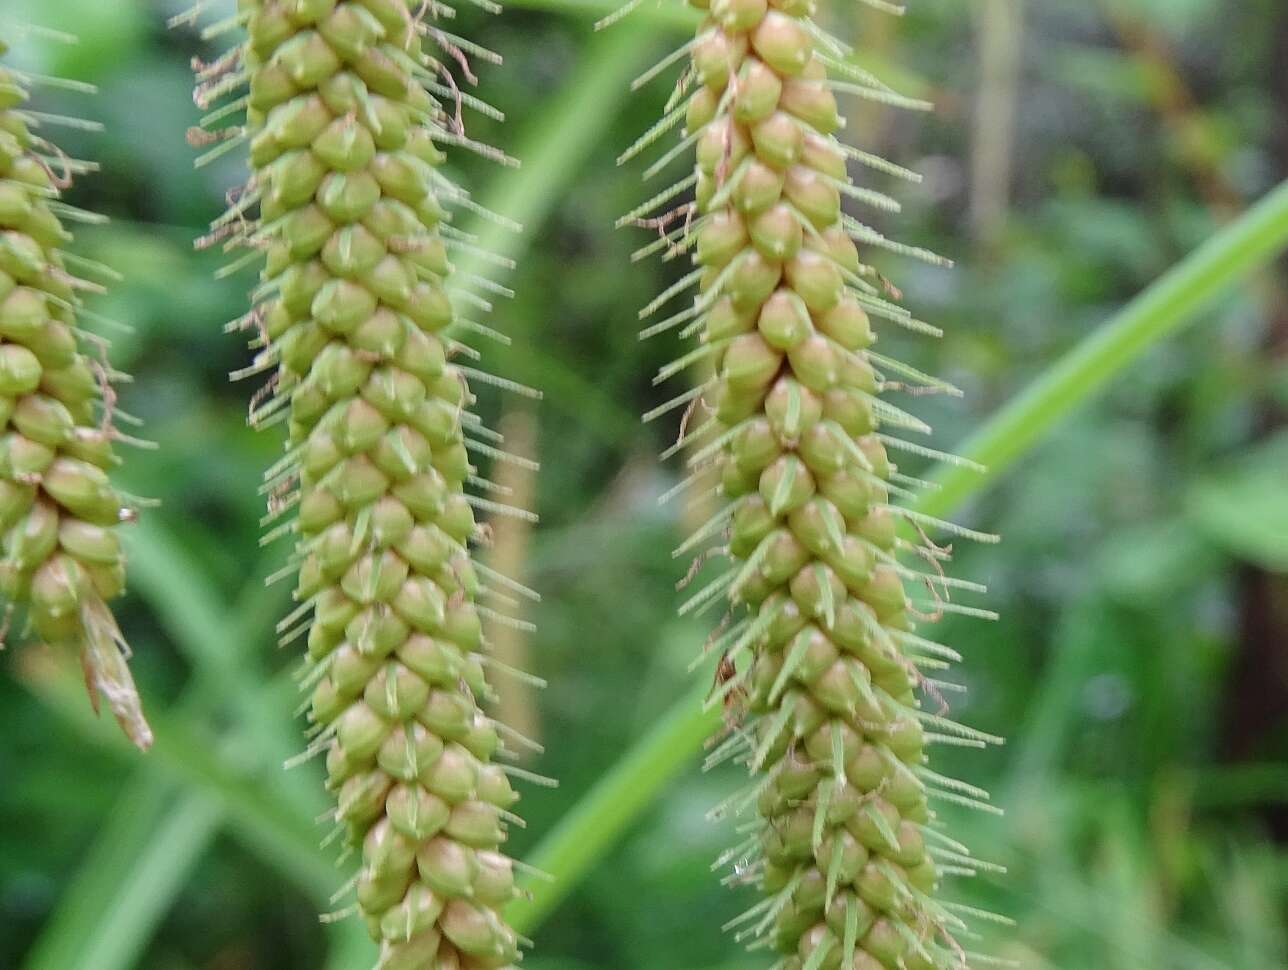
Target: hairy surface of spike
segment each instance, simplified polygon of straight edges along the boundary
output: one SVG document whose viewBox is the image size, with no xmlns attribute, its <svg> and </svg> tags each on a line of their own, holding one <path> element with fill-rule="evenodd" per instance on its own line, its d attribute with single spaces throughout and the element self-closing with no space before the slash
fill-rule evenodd
<svg viewBox="0 0 1288 970">
<path fill-rule="evenodd" d="M 835 50 L 813 24 L 814 0 L 712 0 L 690 51 L 691 63 L 672 100 L 686 112 L 685 144 L 696 146 L 695 201 L 643 222 L 667 235 L 660 249 L 691 252 L 696 266 L 694 307 L 648 329 L 647 335 L 681 323 L 703 343 L 660 374 L 663 379 L 704 358 L 714 364 L 714 377 L 699 393 L 711 420 L 687 432 L 692 458 L 730 503 L 680 549 L 701 553 L 707 543 L 726 546 L 734 565 L 693 597 L 684 610 L 728 603 L 733 623 L 713 640 L 720 657 L 715 697 L 732 707 L 730 734 L 708 761 L 742 760 L 754 776 L 740 806 L 757 810 L 756 837 L 723 858 L 735 867 L 731 881 L 756 882 L 768 897 L 734 922 L 739 937 L 780 951 L 780 970 L 958 970 L 969 961 L 956 939 L 962 921 L 941 903 L 929 799 L 941 788 L 950 799 L 982 804 L 983 794 L 925 770 L 926 717 L 917 697 L 938 692 L 919 675 L 917 663 L 945 664 L 917 655 L 914 625 L 930 616 L 918 612 L 904 582 L 925 580 L 936 613 L 952 584 L 938 569 L 946 549 L 900 537 L 890 495 L 899 492 L 887 429 L 925 426 L 878 397 L 884 381 L 867 350 L 875 342 L 868 314 L 920 329 L 864 263 L 854 242 L 883 238 L 842 213 L 842 196 L 884 201 L 851 185 L 845 161 L 854 154 L 834 137 L 842 122 L 826 68 Z M 649 316 L 691 282 L 687 278 L 643 313 Z M 676 193 L 663 190 L 650 205 L 670 202 Z"/>
<path fill-rule="evenodd" d="M 24 76 L 0 65 L 0 415 L 4 423 L 0 446 L 0 528 L 3 532 L 0 592 L 6 602 L 5 632 L 16 607 L 22 608 L 35 635 L 57 648 L 78 652 L 94 709 L 104 700 L 130 739 L 143 750 L 153 741 L 127 663 L 128 649 L 107 602 L 125 587 L 124 561 L 116 526 L 135 515 L 106 474 L 115 463 L 111 381 L 114 374 L 105 359 L 106 341 L 85 336 L 77 326 L 81 290 L 98 288 L 69 272 L 63 248 L 72 241 L 60 218 L 59 191 L 67 185 L 65 156 L 33 130 Z M 0 56 L 8 51 L 0 39 Z"/>
<path fill-rule="evenodd" d="M 480 658 L 479 580 L 467 549 L 477 527 L 462 486 L 472 474 L 462 422 L 472 398 L 445 333 L 456 316 L 446 288 L 451 271 L 442 226 L 451 203 L 465 196 L 437 170 L 444 158 L 435 142 L 459 140 L 457 106 L 432 96 L 441 65 L 421 43 L 437 32 L 421 21 L 431 8 L 417 0 L 240 0 L 248 39 L 231 56 L 199 72 L 199 102 L 241 73 L 248 84 L 246 127 L 252 175 L 240 198 L 259 200 L 259 218 L 252 222 L 237 201 L 215 229 L 265 254 L 258 302 L 245 323 L 258 333 L 256 371 L 273 371 L 271 394 L 251 406 L 253 423 L 286 420 L 288 458 L 269 472 L 270 518 L 296 516 L 276 529 L 297 537 L 298 609 L 282 626 L 285 641 L 306 630 L 314 753 L 324 754 L 340 832 L 361 855 L 355 908 L 380 947 L 380 970 L 480 970 L 510 966 L 517 958 L 517 936 L 499 914 L 515 893 L 512 861 L 500 851 L 516 795 L 495 757 L 501 745 L 496 725 L 480 707 L 489 694 Z"/>
</svg>

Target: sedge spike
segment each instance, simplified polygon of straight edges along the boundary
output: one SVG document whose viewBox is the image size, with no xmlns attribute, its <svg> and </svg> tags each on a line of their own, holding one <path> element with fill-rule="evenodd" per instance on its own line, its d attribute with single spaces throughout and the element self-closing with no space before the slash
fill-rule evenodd
<svg viewBox="0 0 1288 970">
<path fill-rule="evenodd" d="M 482 536 L 463 485 L 478 481 L 469 452 L 505 456 L 476 439 L 489 434 L 469 411 L 473 399 L 465 379 L 489 376 L 451 360 L 463 348 L 449 333 L 464 324 L 454 303 L 473 280 L 456 280 L 448 257 L 455 235 L 446 224 L 452 207 L 478 208 L 440 172 L 444 144 L 494 154 L 465 135 L 461 110 L 482 104 L 457 88 L 448 67 L 472 80 L 461 45 L 434 26 L 450 9 L 413 0 L 241 0 L 237 20 L 247 38 L 211 65 L 197 63 L 197 103 L 213 111 L 191 140 L 218 150 L 235 142 L 248 145 L 250 177 L 200 244 L 246 249 L 232 270 L 263 260 L 251 312 L 233 326 L 251 331 L 258 357 L 246 373 L 270 373 L 269 383 L 250 405 L 252 425 L 286 424 L 286 457 L 266 473 L 270 536 L 294 535 L 297 609 L 279 625 L 283 644 L 304 637 L 312 741 L 301 759 L 324 754 L 337 829 L 361 856 L 353 906 L 379 947 L 378 970 L 494 970 L 517 962 L 519 938 L 500 913 L 517 894 L 513 862 L 500 850 L 517 796 L 496 756 L 505 752 L 502 729 L 480 706 L 490 699 L 479 597 L 487 571 L 472 562 L 468 544 Z"/>
<path fill-rule="evenodd" d="M 885 196 L 852 186 L 846 159 L 868 160 L 835 137 L 843 124 L 835 95 L 861 86 L 828 82 L 829 66 L 844 67 L 843 46 L 816 27 L 814 0 L 693 0 L 706 13 L 669 106 L 684 113 L 684 132 L 647 171 L 650 178 L 693 149 L 695 173 L 625 219 L 655 231 L 667 258 L 690 253 L 696 269 L 641 312 L 668 318 L 645 328 L 644 337 L 678 325 L 701 342 L 657 375 L 663 381 L 698 363 L 712 369 L 696 393 L 674 399 L 689 403 L 674 452 L 689 445 L 694 474 L 727 502 L 676 554 L 697 554 L 690 578 L 714 555 L 725 552 L 734 559 L 726 574 L 702 587 L 683 609 L 723 604 L 729 612 L 711 648 L 720 654 L 711 704 L 725 704 L 730 728 L 710 762 L 739 761 L 753 774 L 750 786 L 714 814 L 755 810 L 754 837 L 719 860 L 734 869 L 725 882 L 758 884 L 765 898 L 730 924 L 739 939 L 780 952 L 779 970 L 960 970 L 974 961 L 959 940 L 970 938 L 956 907 L 942 900 L 941 876 L 978 865 L 963 853 L 951 868 L 936 863 L 933 798 L 990 810 L 984 792 L 926 769 L 925 750 L 937 735 L 996 741 L 947 719 L 937 683 L 923 678 L 918 665 L 941 669 L 953 652 L 913 633 L 918 624 L 952 611 L 988 614 L 948 602 L 949 591 L 981 589 L 942 574 L 948 551 L 927 538 L 919 518 L 889 502 L 908 493 L 887 449 L 933 454 L 887 432 L 926 426 L 879 396 L 916 371 L 878 361 L 870 318 L 936 334 L 898 305 L 899 292 L 861 259 L 857 244 L 885 240 L 842 211 L 843 197 L 895 209 Z M 891 92 L 859 75 L 865 94 L 890 102 Z M 691 308 L 676 310 L 676 297 L 693 291 Z M 909 597 L 907 582 L 923 587 L 921 601 Z M 676 202 L 691 183 L 693 200 Z"/>
<path fill-rule="evenodd" d="M 81 214 L 58 200 L 77 165 L 36 132 L 37 117 L 27 112 L 27 75 L 0 66 L 0 412 L 4 425 L 0 446 L 0 529 L 3 533 L 0 592 L 5 602 L 3 629 L 7 633 L 15 609 L 22 608 L 35 635 L 54 647 L 78 654 L 95 711 L 104 700 L 133 744 L 146 750 L 154 740 L 126 661 L 130 653 L 108 603 L 125 587 L 125 564 L 116 525 L 135 519 L 135 510 L 112 485 L 106 472 L 116 464 L 114 445 L 125 437 L 115 429 L 112 382 L 120 377 L 106 361 L 107 340 L 81 331 L 77 319 L 85 315 L 80 294 L 102 289 L 99 283 L 79 278 L 68 268 L 77 258 L 63 251 L 73 240 L 59 217 Z M 8 51 L 0 39 L 0 57 Z"/>
</svg>

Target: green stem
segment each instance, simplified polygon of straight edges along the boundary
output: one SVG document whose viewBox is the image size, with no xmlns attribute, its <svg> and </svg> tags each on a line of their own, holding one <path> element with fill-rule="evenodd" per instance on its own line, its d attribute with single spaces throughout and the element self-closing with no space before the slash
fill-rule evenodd
<svg viewBox="0 0 1288 970">
<path fill-rule="evenodd" d="M 607 773 L 543 841 L 527 861 L 553 879 L 532 881 L 528 887 L 533 895 L 515 901 L 506 914 L 520 933 L 536 927 L 557 906 L 591 867 L 610 848 L 625 827 L 644 810 L 683 767 L 720 721 L 719 709 L 703 713 L 702 708 L 707 685 L 699 683 L 700 690 L 692 690 L 654 725 L 648 735 Z"/>
<path fill-rule="evenodd" d="M 1000 410 L 958 452 L 988 468 L 983 473 L 959 466 L 946 466 L 932 479 L 937 487 L 921 494 L 912 507 L 927 514 L 946 515 L 1000 475 L 1042 438 L 1055 424 L 1095 394 L 1157 342 L 1196 320 L 1222 293 L 1271 261 L 1288 243 L 1288 182 L 1283 183 L 1145 290 Z M 718 722 L 718 713 L 704 712 L 696 694 L 690 693 L 675 704 L 613 771 L 585 795 L 560 826 L 535 848 L 531 861 L 554 878 L 549 881 L 533 880 L 526 885 L 531 897 L 513 908 L 517 927 L 529 931 L 567 895 L 576 881 L 692 758 Z"/>
<path fill-rule="evenodd" d="M 996 478 L 1020 456 L 1029 450 L 1053 425 L 1102 388 L 1154 344 L 1196 321 L 1225 291 L 1271 261 L 1288 244 L 1288 180 L 1274 189 L 1238 220 L 1221 231 L 1167 272 L 1002 408 L 964 445 L 961 453 L 986 466 L 984 474 L 964 467 L 945 465 L 933 479 L 938 488 L 922 495 L 916 508 L 938 516 L 958 506 L 968 496 Z"/>
</svg>

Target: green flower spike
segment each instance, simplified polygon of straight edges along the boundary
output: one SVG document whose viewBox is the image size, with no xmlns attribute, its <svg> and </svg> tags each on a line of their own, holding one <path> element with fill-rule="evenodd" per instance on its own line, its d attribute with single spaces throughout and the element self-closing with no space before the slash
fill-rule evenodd
<svg viewBox="0 0 1288 970">
<path fill-rule="evenodd" d="M 465 136 L 461 107 L 496 112 L 458 89 L 446 66 L 489 53 L 424 19 L 451 11 L 415 0 L 240 0 L 236 17 L 206 30 L 207 37 L 244 27 L 246 40 L 216 62 L 198 65 L 197 104 L 233 99 L 208 116 L 192 140 L 216 143 L 203 162 L 245 143 L 252 173 L 206 241 L 246 248 L 230 267 L 263 265 L 251 312 L 237 325 L 252 332 L 257 356 L 245 374 L 271 373 L 270 384 L 250 406 L 253 425 L 286 424 L 286 456 L 266 474 L 271 536 L 294 537 L 297 609 L 279 625 L 283 644 L 305 636 L 312 741 L 302 758 L 325 754 L 337 833 L 362 855 L 353 907 L 380 946 L 380 970 L 488 970 L 517 961 L 519 939 L 500 914 L 515 894 L 515 863 L 500 850 L 517 796 L 497 755 L 525 740 L 499 725 L 481 707 L 490 697 L 479 594 L 529 592 L 473 561 L 468 544 L 481 536 L 473 508 L 497 511 L 498 504 L 465 494 L 465 482 L 478 483 L 470 452 L 505 458 L 474 414 L 465 376 L 510 385 L 452 360 L 463 348 L 448 333 L 490 330 L 460 317 L 460 306 L 488 307 L 453 275 L 450 254 L 472 244 L 449 220 L 453 206 L 488 215 L 442 174 L 443 144 L 494 153 Z M 244 109 L 245 125 L 220 127 Z M 441 61 L 427 51 L 431 41 L 445 54 Z"/>
<path fill-rule="evenodd" d="M 102 290 L 98 284 L 76 277 L 68 266 L 110 278 L 110 270 L 63 250 L 73 239 L 62 222 L 91 216 L 58 200 L 73 174 L 87 167 L 68 158 L 37 132 L 46 124 L 77 121 L 28 111 L 28 86 L 36 80 L 13 68 L 0 67 L 0 416 L 4 424 L 0 445 L 0 527 L 4 551 L 0 566 L 0 595 L 7 601 L 4 630 L 16 606 L 21 606 L 35 635 L 59 649 L 75 651 L 80 657 L 89 696 L 96 710 L 104 699 L 127 735 L 141 750 L 150 747 L 153 738 L 126 662 L 129 651 L 107 602 L 125 589 L 124 559 L 115 526 L 136 516 L 109 480 L 107 472 L 116 462 L 114 443 L 133 440 L 115 430 L 112 382 L 122 378 L 106 361 L 107 341 L 80 330 L 81 293 Z M 0 39 L 0 56 L 9 49 Z"/>
<path fill-rule="evenodd" d="M 955 970 L 989 960 L 966 951 L 967 919 L 992 916 L 945 900 L 940 877 L 986 867 L 932 822 L 937 800 L 993 810 L 984 792 L 927 768 L 925 751 L 934 742 L 979 746 L 996 740 L 949 720 L 936 683 L 921 672 L 942 670 L 957 654 L 914 630 L 945 612 L 990 615 L 949 601 L 949 591 L 982 589 L 942 573 L 947 551 L 925 537 L 923 524 L 986 539 L 891 504 L 918 481 L 898 472 L 888 452 L 950 457 L 892 435 L 892 430 L 928 431 L 924 424 L 880 395 L 899 388 L 952 389 L 873 350 L 872 318 L 922 332 L 936 332 L 897 305 L 895 289 L 861 260 L 858 245 L 936 257 L 896 245 L 841 210 L 844 197 L 895 211 L 894 200 L 851 183 L 850 160 L 896 175 L 912 174 L 842 143 L 836 92 L 914 106 L 848 63 L 849 49 L 817 27 L 811 0 L 693 0 L 706 14 L 695 39 L 647 73 L 642 81 L 689 57 L 665 116 L 623 155 L 628 160 L 682 124 L 686 134 L 646 174 L 653 176 L 693 149 L 695 171 L 621 220 L 654 229 L 659 237 L 636 254 L 691 255 L 695 268 L 640 313 L 649 318 L 692 289 L 696 297 L 644 331 L 646 337 L 676 329 L 700 343 L 658 374 L 659 382 L 696 367 L 710 367 L 709 376 L 649 415 L 685 408 L 694 426 L 671 451 L 688 447 L 693 473 L 684 484 L 726 502 L 678 551 L 698 555 L 694 575 L 714 552 L 727 552 L 733 564 L 681 607 L 685 613 L 725 603 L 730 614 L 707 646 L 721 658 L 711 703 L 727 705 L 730 725 L 707 764 L 735 761 L 751 769 L 751 786 L 716 811 L 717 816 L 755 809 L 746 840 L 721 858 L 735 870 L 728 881 L 756 883 L 765 897 L 732 922 L 738 939 L 779 952 L 778 970 Z"/>
</svg>

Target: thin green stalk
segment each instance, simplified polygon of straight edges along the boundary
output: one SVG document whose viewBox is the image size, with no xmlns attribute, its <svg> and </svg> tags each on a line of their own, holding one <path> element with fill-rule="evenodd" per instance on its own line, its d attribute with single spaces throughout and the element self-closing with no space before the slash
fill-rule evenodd
<svg viewBox="0 0 1288 970">
<path fill-rule="evenodd" d="M 917 509 L 937 516 L 960 504 L 968 495 L 996 478 L 1036 443 L 1055 424 L 1142 356 L 1152 345 L 1197 321 L 1232 286 L 1267 265 L 1288 244 L 1288 184 L 1285 180 L 1236 221 L 1223 229 L 1166 273 L 1015 397 L 965 444 L 961 453 L 987 466 L 983 473 L 965 467 L 943 466 L 933 479 L 938 488 L 921 496 Z"/>
<path fill-rule="evenodd" d="M 948 515 L 1001 475 L 1062 419 L 1094 396 L 1153 345 L 1199 319 L 1222 294 L 1266 265 L 1288 245 L 1288 185 L 1286 181 L 1131 301 L 1005 406 L 958 450 L 961 455 L 987 466 L 983 473 L 959 466 L 945 466 L 932 479 L 938 487 L 922 493 L 912 507 L 927 514 Z M 689 762 L 718 723 L 718 712 L 706 711 L 686 693 L 622 761 L 635 770 L 615 772 L 589 792 L 570 813 L 568 818 L 603 818 L 608 821 L 596 831 L 596 849 L 606 852 L 640 813 L 661 793 L 670 778 Z M 553 909 L 571 891 L 571 877 L 583 872 L 593 860 L 582 858 L 563 830 L 555 830 L 532 853 L 533 863 L 554 877 L 551 881 L 532 879 L 525 886 L 531 897 L 515 910 L 521 926 L 532 930 L 536 920 Z M 617 812 L 618 805 L 630 805 L 633 811 Z M 669 743 L 671 738 L 683 738 L 683 743 Z"/>
<path fill-rule="evenodd" d="M 186 852 L 157 854 L 153 842 L 157 833 L 182 824 L 177 819 L 193 799 L 204 799 L 208 806 L 217 807 L 217 800 L 194 790 L 181 793 L 177 802 L 175 781 L 144 762 L 118 798 L 114 812 L 25 960 L 24 970 L 52 970 L 83 965 L 90 952 L 102 970 L 133 965 L 131 954 L 143 947 L 192 869 L 219 830 L 219 823 L 191 833 Z M 280 611 L 281 589 L 264 587 L 259 577 L 264 570 L 254 569 L 246 589 L 229 608 L 209 595 L 210 583 L 180 547 L 175 536 L 153 517 L 129 536 L 136 592 L 150 603 L 175 642 L 194 667 L 193 680 L 171 716 L 187 724 L 201 723 L 227 698 L 238 704 L 238 734 L 254 736 L 264 764 L 282 760 L 292 749 L 295 730 L 285 718 L 272 718 L 255 689 L 256 666 L 245 663 L 263 639 L 260 633 Z M 315 816 L 325 802 L 302 776 L 283 788 L 294 799 L 296 812 L 305 817 Z M 101 889 L 103 872 L 111 873 L 113 892 Z M 114 939 L 111 960 L 100 941 Z M 151 869 L 149 880 L 136 878 L 142 869 Z"/>
<path fill-rule="evenodd" d="M 138 879 L 121 876 L 137 871 L 168 808 L 176 786 L 152 772 L 141 773 L 142 777 L 130 787 L 130 800 L 120 799 L 100 827 L 98 838 L 90 848 L 75 875 L 60 895 L 58 906 L 42 926 L 41 933 L 24 958 L 23 970 L 56 970 L 84 965 L 87 953 L 97 952 L 106 936 L 118 931 L 122 923 L 121 892 L 129 893 L 138 887 Z M 128 936 L 140 922 L 154 923 L 141 905 L 128 905 L 128 912 L 134 918 L 125 929 Z"/>
<path fill-rule="evenodd" d="M 531 883 L 532 896 L 517 899 L 507 912 L 514 926 L 522 933 L 537 927 L 616 841 L 618 834 L 651 803 L 656 794 L 684 767 L 689 754 L 698 749 L 717 724 L 719 715 L 692 717 L 693 711 L 700 710 L 705 688 L 691 691 L 656 724 L 649 734 L 604 776 L 539 846 L 528 862 L 553 878 Z"/>
</svg>

